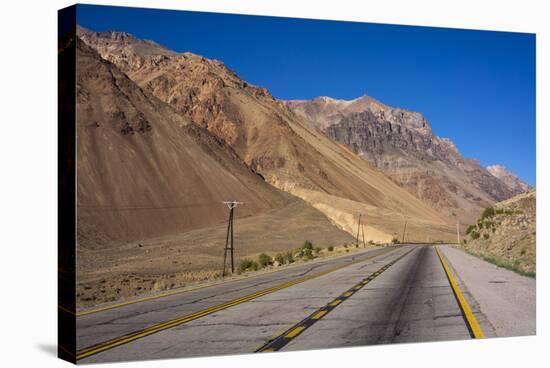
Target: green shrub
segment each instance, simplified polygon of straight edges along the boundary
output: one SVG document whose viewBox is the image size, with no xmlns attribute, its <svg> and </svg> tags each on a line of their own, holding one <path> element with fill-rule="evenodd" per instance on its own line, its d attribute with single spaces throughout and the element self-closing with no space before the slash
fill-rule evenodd
<svg viewBox="0 0 550 368">
<path fill-rule="evenodd" d="M 285 256 L 283 254 L 279 253 L 274 257 L 276 258 L 274 258 L 276 262 L 281 265 L 285 263 Z"/>
<path fill-rule="evenodd" d="M 321 251 L 323 249 L 320 247 L 316 247 L 314 248 L 314 252 L 317 256 Z"/>
<path fill-rule="evenodd" d="M 330 246 L 326 249 L 330 252 L 332 252 L 334 250 L 334 246 L 330 245 L 332 246 Z"/>
<path fill-rule="evenodd" d="M 273 264 L 273 260 L 272 257 L 264 253 L 263 253 L 259 255 L 258 259 L 260 267 L 262 267 L 262 268 Z"/>
<path fill-rule="evenodd" d="M 303 245 L 302 247 L 305 251 L 305 249 L 313 250 L 313 244 L 308 240 L 306 240 Z"/>
<path fill-rule="evenodd" d="M 290 264 L 295 262 L 294 256 L 292 251 L 288 251 L 285 256 L 286 260 L 286 262 Z"/>
<path fill-rule="evenodd" d="M 490 236 L 488 233 L 484 233 L 486 234 L 483 234 L 483 239 L 488 240 Z"/>
<path fill-rule="evenodd" d="M 244 259 L 240 261 L 238 268 L 238 273 L 240 273 L 251 270 L 254 271 L 258 270 L 258 263 L 252 260 L 248 259 Z"/>
<path fill-rule="evenodd" d="M 370 246 L 376 245 L 374 241 L 373 240 L 369 240 L 368 243 L 368 245 L 372 245 Z"/>
<path fill-rule="evenodd" d="M 470 234 L 471 238 L 474 239 L 474 240 L 479 238 L 480 236 L 479 232 L 477 231 L 472 231 Z"/>
<path fill-rule="evenodd" d="M 312 249 L 307 248 L 303 250 L 303 256 L 306 260 L 310 260 L 314 258 Z"/>
<path fill-rule="evenodd" d="M 467 235 L 471 233 L 474 229 L 475 231 L 476 225 L 471 225 L 467 227 L 466 232 Z"/>
<path fill-rule="evenodd" d="M 483 219 L 491 217 L 495 215 L 495 209 L 491 207 L 487 207 L 483 212 L 481 216 L 481 219 Z"/>
<path fill-rule="evenodd" d="M 398 238 L 397 237 L 393 237 L 395 238 L 392 238 L 391 243 L 394 244 L 399 244 L 400 242 Z"/>
</svg>

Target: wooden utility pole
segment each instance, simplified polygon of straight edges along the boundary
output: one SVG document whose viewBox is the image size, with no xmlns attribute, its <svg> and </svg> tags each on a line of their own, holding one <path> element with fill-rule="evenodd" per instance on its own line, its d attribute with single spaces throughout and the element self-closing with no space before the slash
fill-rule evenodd
<svg viewBox="0 0 550 368">
<path fill-rule="evenodd" d="M 364 227 L 365 226 L 361 225 L 362 237 L 363 243 L 363 247 L 366 248 L 366 243 L 365 238 Z"/>
<path fill-rule="evenodd" d="M 457 233 L 457 244 L 460 245 L 460 237 L 459 224 L 458 221 L 456 225 Z"/>
<path fill-rule="evenodd" d="M 237 206 L 244 203 L 243 202 L 231 201 L 221 202 L 226 204 L 229 209 L 229 215 L 225 246 L 224 251 L 224 261 L 223 266 L 222 277 L 224 277 L 226 273 L 226 268 L 227 258 L 228 252 L 230 255 L 231 273 L 234 273 L 234 236 L 233 227 L 234 211 Z"/>
<path fill-rule="evenodd" d="M 406 242 L 405 241 L 405 237 L 407 222 L 406 217 L 405 219 L 404 228 L 402 238 L 402 243 Z"/>
<path fill-rule="evenodd" d="M 360 212 L 359 214 L 358 226 L 356 240 L 356 244 L 357 248 L 359 244 L 359 238 L 361 223 L 361 218 L 362 214 Z"/>
</svg>

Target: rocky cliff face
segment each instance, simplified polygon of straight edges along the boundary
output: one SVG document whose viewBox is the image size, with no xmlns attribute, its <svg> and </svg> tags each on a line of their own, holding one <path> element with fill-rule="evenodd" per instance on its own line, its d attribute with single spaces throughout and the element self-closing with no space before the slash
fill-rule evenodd
<svg viewBox="0 0 550 368">
<path fill-rule="evenodd" d="M 395 182 L 420 198 L 446 213 L 450 217 L 465 223 L 471 222 L 478 216 L 482 209 L 516 194 L 520 191 L 517 186 L 511 187 L 484 168 L 476 161 L 463 158 L 451 140 L 434 136 L 429 124 L 422 114 L 387 106 L 367 96 L 355 100 L 345 101 L 321 97 L 311 101 L 287 101 L 286 105 L 292 110 L 308 119 L 312 125 L 324 131 L 331 138 L 345 145 L 390 176 Z"/>
<path fill-rule="evenodd" d="M 265 103 L 277 106 L 276 102 L 266 89 L 250 85 L 241 79 L 221 62 L 216 60 L 211 60 L 189 52 L 175 53 L 151 41 L 141 40 L 123 32 L 95 32 L 79 27 L 78 32 L 83 41 L 95 49 L 105 59 L 110 61 L 129 76 L 137 84 L 161 100 L 168 103 L 180 113 L 206 129 L 232 146 L 250 165 L 249 150 L 251 143 L 258 138 L 257 130 L 251 132 L 244 123 L 247 117 L 240 110 L 239 105 L 251 97 Z M 274 111 L 261 111 L 256 118 L 262 120 L 266 114 L 272 119 L 282 121 L 282 117 Z M 278 165 L 284 158 L 278 157 L 264 157 L 263 161 L 271 165 Z M 286 123 L 278 125 L 278 130 L 284 133 Z M 269 142 L 261 142 L 262 146 Z"/>
<path fill-rule="evenodd" d="M 511 190 L 514 192 L 519 193 L 527 191 L 529 189 L 529 185 L 524 182 L 517 176 L 501 165 L 494 165 L 486 167 L 487 171 L 500 180 Z"/>
</svg>

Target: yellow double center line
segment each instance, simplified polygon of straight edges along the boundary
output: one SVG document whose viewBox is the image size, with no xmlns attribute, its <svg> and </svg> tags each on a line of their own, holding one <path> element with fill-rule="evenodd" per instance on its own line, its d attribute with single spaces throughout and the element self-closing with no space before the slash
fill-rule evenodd
<svg viewBox="0 0 550 368">
<path fill-rule="evenodd" d="M 466 321 L 469 329 L 473 337 L 477 339 L 484 338 L 484 334 L 477 320 L 464 296 L 462 292 L 458 286 L 455 279 L 452 274 L 438 247 L 436 247 L 436 251 L 444 269 L 454 294 L 462 311 Z"/>
<path fill-rule="evenodd" d="M 96 354 L 119 346 L 156 333 L 197 319 L 222 310 L 247 302 L 260 297 L 304 282 L 336 271 L 348 266 L 369 260 L 376 257 L 398 250 L 392 248 L 383 252 L 330 269 L 312 275 L 299 278 L 283 284 L 279 285 L 220 304 L 186 315 L 137 331 L 111 339 L 95 345 L 77 351 L 76 359 L 80 360 Z"/>
<path fill-rule="evenodd" d="M 393 265 L 416 249 L 417 248 L 413 248 L 366 277 L 347 291 L 342 294 L 301 321 L 291 327 L 281 334 L 273 338 L 256 350 L 256 352 L 270 352 L 279 351 L 299 335 L 333 310 L 339 305 L 351 297 L 356 292 L 365 286 Z"/>
</svg>

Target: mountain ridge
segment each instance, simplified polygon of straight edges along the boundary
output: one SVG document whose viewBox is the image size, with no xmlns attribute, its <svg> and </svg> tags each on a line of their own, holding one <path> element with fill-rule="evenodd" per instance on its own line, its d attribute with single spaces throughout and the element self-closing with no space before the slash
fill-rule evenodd
<svg viewBox="0 0 550 368">
<path fill-rule="evenodd" d="M 378 239 L 388 240 L 400 233 L 403 222 L 402 214 L 411 219 L 409 225 L 410 235 L 425 239 L 424 232 L 432 232 L 432 239 L 448 237 L 452 232 L 449 222 L 434 210 L 403 190 L 365 161 L 310 127 L 307 122 L 292 112 L 281 102 L 274 99 L 267 89 L 249 84 L 220 62 L 189 53 L 177 53 L 173 55 L 154 55 L 134 52 L 134 45 L 111 35 L 109 43 L 91 33 L 81 34 L 83 41 L 98 51 L 101 56 L 116 65 L 141 88 L 172 107 L 175 111 L 229 144 L 246 165 L 272 185 L 301 198 L 323 212 L 331 221 L 352 234 L 359 212 L 369 210 L 372 221 L 372 235 L 377 234 Z M 388 215 L 395 213 L 400 220 L 388 220 Z M 427 224 L 433 224 L 432 230 L 425 230 Z"/>
<path fill-rule="evenodd" d="M 487 171 L 488 171 L 494 176 L 498 178 L 508 186 L 512 191 L 520 193 L 525 192 L 530 189 L 530 186 L 509 170 L 505 166 L 498 164 L 486 166 Z"/>
<path fill-rule="evenodd" d="M 438 137 L 434 134 L 428 121 L 421 113 L 389 106 L 366 95 L 351 100 L 338 100 L 322 96 L 311 100 L 294 100 L 284 101 L 286 106 L 309 121 L 311 125 L 326 133 L 331 138 L 345 145 L 388 175 L 397 183 L 412 193 L 465 224 L 474 220 L 484 208 L 519 193 L 517 187 L 511 187 L 481 166 L 478 160 L 463 158 L 451 139 Z"/>
</svg>

